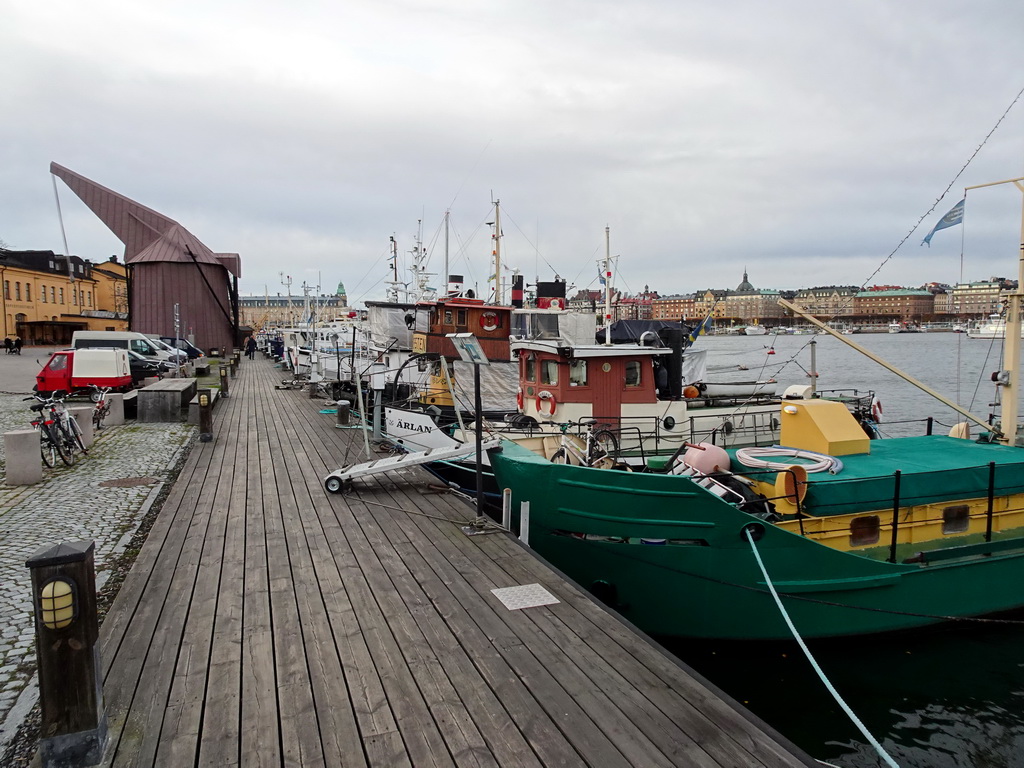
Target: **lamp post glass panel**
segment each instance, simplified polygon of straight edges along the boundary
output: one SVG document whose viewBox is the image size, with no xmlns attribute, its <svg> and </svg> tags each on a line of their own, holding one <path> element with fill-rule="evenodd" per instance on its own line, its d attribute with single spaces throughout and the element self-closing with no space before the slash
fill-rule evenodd
<svg viewBox="0 0 1024 768">
<path fill-rule="evenodd" d="M 482 401 L 480 379 L 480 365 L 488 365 L 489 361 L 483 351 L 479 341 L 473 334 L 467 333 L 446 334 L 453 343 L 463 361 L 473 364 L 474 375 L 475 419 L 476 428 L 475 432 L 476 448 L 476 498 L 478 515 L 484 515 L 483 494 L 482 449 Z"/>
</svg>

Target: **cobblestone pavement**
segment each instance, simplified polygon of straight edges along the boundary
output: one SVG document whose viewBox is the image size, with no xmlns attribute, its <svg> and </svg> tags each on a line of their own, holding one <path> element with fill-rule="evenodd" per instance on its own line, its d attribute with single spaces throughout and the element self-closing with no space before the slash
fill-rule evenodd
<svg viewBox="0 0 1024 768">
<path fill-rule="evenodd" d="M 129 424 L 98 431 L 88 456 L 80 456 L 73 467 L 44 468 L 43 482 L 29 486 L 11 486 L 0 482 L 0 754 L 18 723 L 7 722 L 23 715 L 23 705 L 14 706 L 19 699 L 31 698 L 35 665 L 34 636 L 30 574 L 24 562 L 40 548 L 67 540 L 94 540 L 98 586 L 104 582 L 109 561 L 122 550 L 164 485 L 171 481 L 197 430 L 186 424 Z M 35 350 L 26 349 L 22 361 L 0 360 L 0 431 L 27 428 L 31 413 L 23 399 L 30 390 L 37 367 Z M 39 350 L 38 355 L 45 362 L 49 353 Z M 0 443 L 0 471 L 5 468 Z"/>
</svg>

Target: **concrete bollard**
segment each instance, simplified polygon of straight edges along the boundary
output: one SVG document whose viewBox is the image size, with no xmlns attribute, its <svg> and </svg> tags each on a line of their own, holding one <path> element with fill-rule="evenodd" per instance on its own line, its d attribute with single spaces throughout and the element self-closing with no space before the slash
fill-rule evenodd
<svg viewBox="0 0 1024 768">
<path fill-rule="evenodd" d="M 107 739 L 107 720 L 103 702 L 102 677 L 99 654 L 93 541 L 74 541 L 41 548 L 25 564 L 31 570 L 32 598 L 35 615 L 36 648 L 41 716 L 39 754 L 43 768 L 95 765 L 101 762 Z"/>
<path fill-rule="evenodd" d="M 67 409 L 71 417 L 75 419 L 81 432 L 82 441 L 86 449 L 90 448 L 94 441 L 92 415 L 95 407 L 90 406 L 76 406 Z"/>
<path fill-rule="evenodd" d="M 350 403 L 347 401 L 339 401 L 337 404 L 337 419 L 336 426 L 340 427 L 349 425 L 350 415 Z"/>
<path fill-rule="evenodd" d="M 40 454 L 40 433 L 34 429 L 25 429 L 4 433 L 4 448 L 6 460 L 6 481 L 8 485 L 29 485 L 41 481 L 43 475 Z"/>
<path fill-rule="evenodd" d="M 106 394 L 106 399 L 109 406 L 109 410 L 102 423 L 105 426 L 119 426 L 125 424 L 124 405 L 124 393 L 110 393 Z"/>
</svg>

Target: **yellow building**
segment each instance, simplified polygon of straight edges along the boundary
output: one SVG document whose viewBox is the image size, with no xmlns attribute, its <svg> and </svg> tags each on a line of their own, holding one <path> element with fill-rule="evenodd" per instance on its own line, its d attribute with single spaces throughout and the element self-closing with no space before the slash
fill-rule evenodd
<svg viewBox="0 0 1024 768">
<path fill-rule="evenodd" d="M 112 257 L 110 261 L 97 265 L 76 256 L 67 257 L 56 255 L 51 251 L 17 251 L 0 249 L 0 306 L 4 336 L 11 338 L 20 337 L 24 344 L 62 345 L 69 344 L 74 330 L 126 330 L 128 326 L 126 268 Z"/>
</svg>

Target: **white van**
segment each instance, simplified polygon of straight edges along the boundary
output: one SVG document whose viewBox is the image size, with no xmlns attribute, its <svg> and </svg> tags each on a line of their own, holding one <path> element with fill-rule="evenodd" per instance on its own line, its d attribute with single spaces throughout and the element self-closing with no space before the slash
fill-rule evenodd
<svg viewBox="0 0 1024 768">
<path fill-rule="evenodd" d="M 124 331 L 84 331 L 80 330 L 74 332 L 72 338 L 72 345 L 73 349 L 92 348 L 125 348 L 147 357 L 163 362 L 178 362 L 172 359 L 174 352 L 158 344 L 144 334 L 138 332 Z"/>
</svg>

